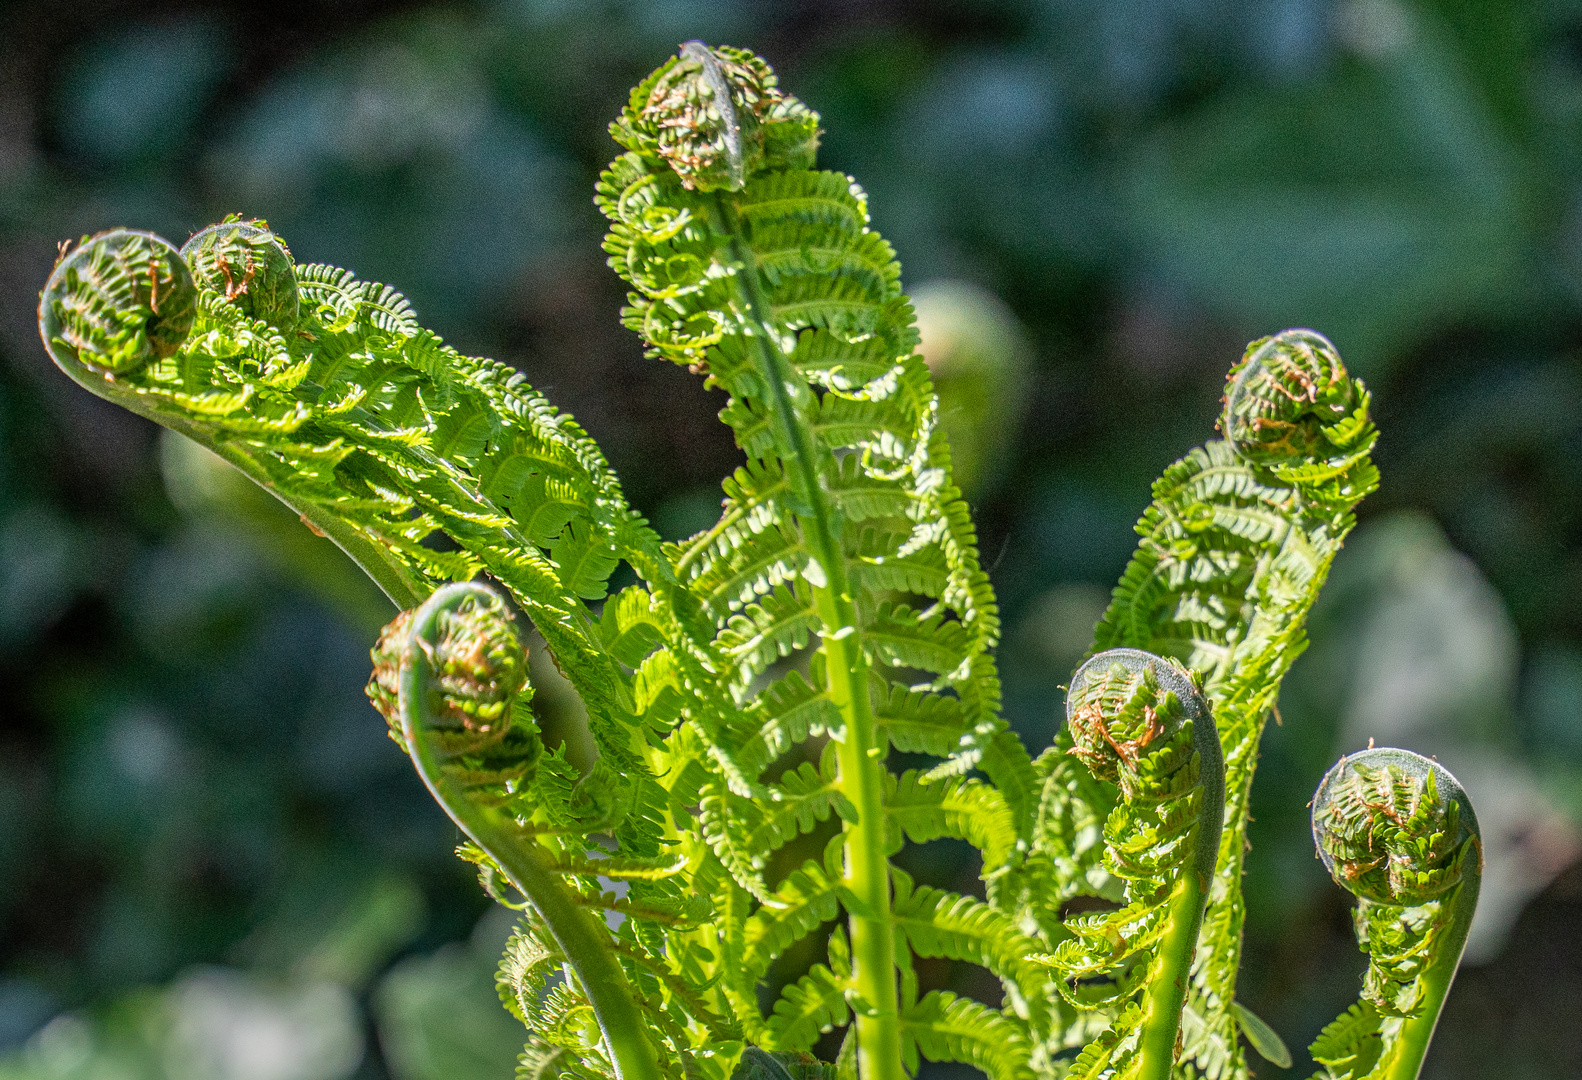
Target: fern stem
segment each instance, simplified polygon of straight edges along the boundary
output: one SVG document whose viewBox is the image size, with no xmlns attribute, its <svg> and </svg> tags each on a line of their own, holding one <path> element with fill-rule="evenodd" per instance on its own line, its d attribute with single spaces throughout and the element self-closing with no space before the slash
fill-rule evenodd
<svg viewBox="0 0 1582 1080">
<path fill-rule="evenodd" d="M 849 927 L 853 954 L 855 987 L 859 1001 L 856 1019 L 859 1061 L 863 1080 L 900 1080 L 904 1075 L 901 1059 L 901 1034 L 897 990 L 888 864 L 883 845 L 883 767 L 875 746 L 875 724 L 866 699 L 866 667 L 851 639 L 827 635 L 823 649 L 831 675 L 831 697 L 846 719 L 846 735 L 838 750 L 842 790 L 857 808 L 858 820 L 847 828 L 846 884 L 864 910 L 849 912 Z M 820 589 L 819 609 L 850 607 L 850 601 Z"/>
<path fill-rule="evenodd" d="M 1339 761 L 1323 778 L 1313 800 L 1313 833 L 1319 855 L 1334 879 L 1374 908 L 1358 910 L 1359 939 L 1369 955 L 1369 971 L 1364 980 L 1363 1004 L 1376 1019 L 1382 1049 L 1369 1080 L 1417 1080 L 1447 995 L 1464 951 L 1481 886 L 1483 848 L 1475 810 L 1458 780 L 1442 765 L 1407 750 L 1373 747 Z M 1393 942 L 1375 926 L 1372 916 L 1382 913 L 1408 931 Z M 1428 964 L 1417 973 L 1405 954 L 1427 944 Z M 1312 1047 L 1318 1060 L 1323 1037 Z"/>
<path fill-rule="evenodd" d="M 439 616 L 470 598 L 490 595 L 482 585 L 458 582 L 441 588 L 415 612 L 401 669 L 399 698 L 403 735 L 415 767 L 434 798 L 465 834 L 494 859 L 511 883 L 531 903 L 567 959 L 596 1015 L 619 1080 L 662 1080 L 655 1049 L 646 1034 L 648 1027 L 602 927 L 587 913 L 535 843 L 518 843 L 498 811 L 478 806 L 444 773 L 427 733 L 434 719 L 429 712 L 433 679 L 426 643 L 432 639 Z"/>
<path fill-rule="evenodd" d="M 1126 1076 L 1128 1080 L 1168 1080 L 1175 1060 L 1181 1013 L 1187 992 L 1191 967 L 1203 915 L 1207 879 L 1194 867 L 1188 867 L 1172 888 L 1168 904 L 1168 929 L 1159 944 L 1157 955 L 1151 964 L 1142 1005 L 1142 1025 L 1138 1052 Z"/>
<path fill-rule="evenodd" d="M 796 514 L 804 539 L 823 574 L 824 584 L 814 584 L 815 604 L 824 627 L 822 644 L 830 698 L 842 715 L 845 732 L 838 748 L 840 788 L 857 810 L 857 820 L 846 827 L 845 884 L 854 902 L 847 904 L 852 952 L 859 1070 L 862 1080 L 905 1080 L 888 861 L 884 847 L 883 802 L 885 767 L 868 692 L 868 674 L 854 598 L 832 509 L 819 480 L 819 464 L 804 425 L 798 422 L 790 388 L 796 377 L 775 338 L 771 311 L 753 254 L 731 209 L 717 197 L 743 297 L 753 323 L 754 353 L 758 371 L 771 394 L 780 438 L 791 451 L 805 513 Z"/>
<path fill-rule="evenodd" d="M 1393 1058 L 1381 1074 L 1382 1080 L 1417 1080 L 1465 947 L 1480 888 L 1481 876 L 1477 869 L 1472 869 L 1456 889 L 1455 895 L 1447 901 L 1452 911 L 1452 923 L 1446 929 L 1436 957 L 1420 978 L 1423 996 L 1415 1015 L 1405 1020 L 1395 1040 Z M 1475 862 L 1481 867 L 1481 849 Z"/>
</svg>

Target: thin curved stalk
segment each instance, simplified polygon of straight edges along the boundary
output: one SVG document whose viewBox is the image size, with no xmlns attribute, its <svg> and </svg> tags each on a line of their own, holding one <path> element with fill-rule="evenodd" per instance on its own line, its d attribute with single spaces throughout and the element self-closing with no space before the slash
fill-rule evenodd
<svg viewBox="0 0 1582 1080">
<path fill-rule="evenodd" d="M 1189 870 L 1183 873 L 1173 888 L 1168 903 L 1168 930 L 1160 942 L 1158 954 L 1150 969 L 1142 1009 L 1142 1031 L 1138 1054 L 1128 1076 L 1137 1080 L 1168 1080 L 1174 1063 L 1181 1013 L 1186 998 L 1191 965 L 1201 925 L 1206 898 L 1205 879 L 1197 872 Z"/>
<path fill-rule="evenodd" d="M 435 690 L 429 651 L 438 618 L 468 599 L 491 596 L 487 589 L 471 582 L 444 586 L 417 610 L 410 626 L 399 677 L 399 705 L 403 736 L 415 767 L 434 798 L 464 833 L 496 862 L 514 887 L 528 899 L 565 955 L 597 1017 L 608 1050 L 620 1080 L 660 1080 L 662 1075 L 645 1019 L 633 1000 L 631 987 L 612 951 L 604 928 L 582 908 L 535 844 L 521 844 L 511 835 L 497 811 L 474 804 L 445 773 L 427 734 L 434 720 L 428 709 Z"/>
<path fill-rule="evenodd" d="M 270 482 L 267 474 L 244 449 L 232 442 L 215 438 L 213 430 L 152 406 L 134 390 L 127 389 L 76 361 L 55 355 L 57 366 L 78 385 L 136 414 L 172 430 L 213 451 L 293 511 L 317 533 L 331 540 L 374 581 L 398 609 L 405 610 L 419 603 L 427 591 L 391 549 L 378 544 L 326 508 L 304 500 L 295 500 Z"/>
<path fill-rule="evenodd" d="M 1424 993 L 1418 1014 L 1403 1021 L 1394 1041 L 1395 1050 L 1383 1075 L 1386 1080 L 1416 1080 L 1419 1076 L 1444 1005 L 1464 952 L 1481 884 L 1481 873 L 1473 872 L 1446 902 L 1451 908 L 1453 921 L 1447 929 L 1437 956 L 1420 978 Z M 1481 865 L 1481 842 L 1477 862 Z"/>
<path fill-rule="evenodd" d="M 1209 885 L 1212 880 L 1222 832 L 1225 800 L 1224 775 L 1217 728 L 1206 706 L 1194 723 L 1193 742 L 1200 756 L 1202 794 L 1198 822 L 1195 830 L 1193 861 L 1183 868 L 1169 895 L 1168 906 L 1168 927 L 1149 970 L 1142 1005 L 1142 1033 L 1137 1057 L 1128 1075 L 1136 1080 L 1169 1080 L 1176 1060 L 1181 1017 L 1190 982 L 1190 974 L 1202 925 Z"/>
</svg>

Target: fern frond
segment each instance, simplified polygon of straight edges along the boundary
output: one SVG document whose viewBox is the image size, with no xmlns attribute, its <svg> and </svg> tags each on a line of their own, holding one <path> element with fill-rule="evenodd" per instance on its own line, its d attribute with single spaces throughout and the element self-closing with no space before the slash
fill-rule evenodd
<svg viewBox="0 0 1582 1080">
<path fill-rule="evenodd" d="M 994 656 L 1000 624 L 893 248 L 870 228 L 866 193 L 850 176 L 815 169 L 819 121 L 752 52 L 691 42 L 637 87 L 610 131 L 623 148 L 597 184 L 610 264 L 631 289 L 621 317 L 655 355 L 689 367 L 729 397 L 720 414 L 747 459 L 724 483 L 718 522 L 683 543 L 664 544 L 631 508 L 593 440 L 505 366 L 460 355 L 423 327 L 401 293 L 332 266 L 298 266 L 264 223 L 227 219 L 177 249 L 150 233 L 107 232 L 64 254 L 40 300 L 40 333 L 58 365 L 86 388 L 209 446 L 343 548 L 405 610 L 380 637 L 369 695 L 433 793 L 469 838 L 460 850 L 491 895 L 524 911 L 498 975 L 502 1001 L 530 1030 L 518 1075 L 531 1080 L 903 1080 L 925 1058 L 969 1064 L 996 1080 L 1244 1078 L 1234 995 L 1243 917 L 1240 883 L 1256 744 L 1285 672 L 1306 643 L 1301 626 L 1362 496 L 1375 486 L 1367 393 L 1318 334 L 1295 330 L 1253 344 L 1230 375 L 1218 441 L 1166 469 L 1138 526 L 1141 541 L 1096 632 L 1096 656 L 1074 675 L 1065 730 L 1036 763 L 1004 721 Z M 1342 783 L 1319 837 L 1326 862 L 1363 897 L 1357 929 L 1370 958 L 1363 999 L 1313 1046 L 1327 1080 L 1360 1075 L 1421 1053 L 1466 936 L 1480 853 L 1469 803 L 1442 801 L 1432 767 Z M 522 649 L 506 604 L 479 576 L 501 582 L 583 700 L 598 756 L 585 770 L 539 738 Z M 982 852 L 987 903 L 916 884 L 889 860 L 907 843 L 961 838 Z M 1004 1010 L 918 986 L 917 958 L 976 963 L 1002 981 Z M 824 963 L 792 977 L 766 1014 L 758 996 L 775 960 L 831 925 Z M 838 823 L 822 858 L 769 881 L 773 854 Z M 820 1034 L 851 1025 L 833 1067 L 806 1056 Z M 1103 895 L 1116 909 L 1062 918 L 1066 900 Z M 906 772 L 890 752 L 936 759 Z M 624 561 L 637 581 L 610 595 Z"/>
<path fill-rule="evenodd" d="M 810 591 L 804 584 L 779 585 L 729 619 L 716 640 L 717 647 L 731 664 L 729 685 L 739 692 L 773 662 L 807 646 L 811 636 L 821 624 Z"/>
<path fill-rule="evenodd" d="M 801 672 L 794 670 L 764 688 L 742 714 L 741 737 L 734 750 L 743 767 L 756 776 L 791 747 L 814 735 L 840 730 L 841 717 L 827 690 L 813 685 Z"/>
<path fill-rule="evenodd" d="M 570 1053 L 565 1047 L 543 1044 L 536 1041 L 531 1042 L 519 1057 L 514 1080 L 557 1080 L 564 1072 L 569 1063 Z"/>
<path fill-rule="evenodd" d="M 849 981 L 836 975 L 826 966 L 815 963 L 807 973 L 785 987 L 773 1006 L 767 1026 L 767 1043 L 772 1049 L 789 1050 L 808 1050 L 822 1033 L 847 1023 L 850 1013 L 846 998 Z"/>
<path fill-rule="evenodd" d="M 294 267 L 272 234 L 235 222 L 207 232 L 199 246 L 242 242 L 276 252 L 271 279 L 257 284 L 300 299 L 297 308 L 268 308 L 275 323 L 243 313 L 246 294 L 227 296 L 223 280 L 184 278 L 193 316 L 188 334 L 170 350 L 107 377 L 80 350 L 54 349 L 64 371 L 96 393 L 196 439 L 252 477 L 346 550 L 403 607 L 414 606 L 445 581 L 487 571 L 511 590 L 589 706 L 597 738 L 608 752 L 628 756 L 625 675 L 594 634 L 585 600 L 599 598 L 619 559 L 630 559 L 644 577 L 663 573 L 657 538 L 624 501 L 618 482 L 591 440 L 506 367 L 459 355 L 416 324 L 407 301 L 394 291 L 329 267 Z M 76 275 L 76 268 L 118 263 L 154 241 L 110 233 L 81 245 L 58 269 L 42 303 L 46 320 L 59 318 L 96 286 Z M 455 542 L 453 551 L 430 546 L 442 532 Z"/>
<path fill-rule="evenodd" d="M 1258 741 L 1286 671 L 1307 644 L 1302 625 L 1343 539 L 1354 525 L 1353 508 L 1378 482 L 1369 454 L 1377 436 L 1368 418 L 1368 393 L 1359 380 L 1349 377 L 1329 341 L 1311 331 L 1293 330 L 1252 343 L 1230 374 L 1221 426 L 1227 440 L 1207 443 L 1167 469 L 1155 486 L 1153 502 L 1137 526 L 1141 541 L 1096 632 L 1094 649 L 1131 647 L 1171 656 L 1201 675 L 1218 726 L 1225 765 L 1226 811 L 1215 887 L 1194 969 L 1191 1008 L 1202 1021 L 1199 1038 L 1186 1043 L 1186 1053 L 1210 1080 L 1243 1070 L 1239 1048 L 1222 1068 L 1213 1046 L 1238 1047 L 1233 1007 L 1244 916 L 1240 889 L 1250 791 Z M 1054 895 L 1025 894 L 1034 904 L 1059 903 L 1084 887 L 1084 876 L 1069 874 Z M 1063 732 L 1057 747 L 1071 745 Z"/>
<path fill-rule="evenodd" d="M 883 666 L 926 671 L 936 679 L 931 692 L 951 706 L 913 707 L 894 717 L 894 738 L 936 748 L 958 774 L 980 766 L 1003 791 L 1004 813 L 968 803 L 968 786 L 947 786 L 961 805 L 911 816 L 920 834 L 970 833 L 1004 862 L 1028 836 L 1035 794 L 1029 757 L 1001 719 L 999 683 L 989 651 L 1000 631 L 992 590 L 977 561 L 972 523 L 950 478 L 949 453 L 892 248 L 868 227 L 866 196 L 850 178 L 812 169 L 817 116 L 780 92 L 762 61 L 691 42 L 638 91 L 611 132 L 626 150 L 601 177 L 596 201 L 612 224 L 605 241 L 611 266 L 634 288 L 622 318 L 659 355 L 701 371 L 731 396 L 721 415 L 750 461 L 724 484 L 723 514 L 715 528 L 666 551 L 676 574 L 716 627 L 696 674 L 740 707 L 746 723 L 724 723 L 714 741 L 740 774 L 706 788 L 703 825 L 722 863 L 763 905 L 745 924 L 750 975 L 788 943 L 845 907 L 852 930 L 855 993 L 871 1003 L 855 1020 L 886 1076 L 900 1059 L 899 1008 L 884 831 L 889 729 L 878 726 L 869 676 Z M 759 876 L 766 850 L 835 808 L 843 817 L 845 862 L 827 875 L 812 863 L 769 896 Z M 819 730 L 835 738 L 831 796 L 749 789 L 779 753 Z M 769 667 L 812 645 L 807 672 L 758 687 Z M 952 709 L 955 732 L 947 740 L 922 728 Z"/>
<path fill-rule="evenodd" d="M 1312 1046 L 1313 1058 L 1326 1068 L 1319 1080 L 1367 1075 L 1414 1076 L 1419 1073 L 1467 939 L 1480 888 L 1483 856 L 1477 817 L 1460 783 L 1442 765 L 1408 751 L 1372 747 L 1354 756 L 1342 758 L 1324 777 L 1312 801 L 1313 832 L 1320 856 L 1336 881 L 1360 898 L 1354 917 L 1359 944 L 1369 956 L 1360 1001 L 1328 1027 Z"/>
<path fill-rule="evenodd" d="M 960 699 L 935 693 L 917 691 L 875 676 L 870 682 L 876 724 L 894 747 L 905 752 L 922 753 L 946 758 L 959 748 L 966 732 L 963 710 Z"/>
<path fill-rule="evenodd" d="M 1104 825 L 1104 866 L 1124 882 L 1123 905 L 1116 910 L 1074 915 L 1063 920 L 1064 939 L 1042 961 L 1060 973 L 1059 993 L 1078 1009 L 1104 1004 L 1118 1009 L 1108 1031 L 1088 1046 L 1093 1067 L 1148 1080 L 1165 1080 L 1173 1070 L 1192 963 L 1219 844 L 1224 799 L 1223 770 L 1214 719 L 1195 676 L 1171 662 L 1141 650 L 1121 649 L 1098 653 L 1073 674 L 1066 712 L 1070 751 L 1098 781 L 1114 785 L 1122 796 Z"/>
<path fill-rule="evenodd" d="M 796 769 L 787 771 L 778 782 L 768 786 L 769 800 L 766 806 L 716 790 L 706 797 L 719 806 L 710 805 L 705 828 L 711 828 L 717 822 L 730 836 L 705 835 L 716 850 L 739 852 L 753 872 L 761 871 L 774 853 L 800 835 L 807 833 L 834 814 L 848 820 L 856 815 L 848 799 L 840 789 L 833 745 L 827 745 L 820 765 L 804 762 Z"/>
<path fill-rule="evenodd" d="M 970 999 L 961 998 L 948 991 L 935 990 L 927 993 L 902 1016 L 905 1060 L 909 1070 L 915 1073 L 921 1056 L 933 1061 L 960 1062 L 978 1068 L 993 1080 L 1029 1080 L 1034 1075 L 1029 1066 L 1031 1054 L 1025 1035 L 1010 1018 Z"/>
<path fill-rule="evenodd" d="M 1004 983 L 1012 1012 L 1025 1018 L 1034 1013 L 1040 1022 L 1046 1020 L 1050 1002 L 1048 970 L 1030 958 L 1038 951 L 1037 942 L 1025 934 L 1010 918 L 980 901 L 927 886 L 913 888 L 906 876 L 897 869 L 894 920 L 898 932 L 905 937 L 914 956 L 946 957 L 979 965 L 994 973 Z"/>
<path fill-rule="evenodd" d="M 745 950 L 740 961 L 744 970 L 760 978 L 767 971 L 769 963 L 795 942 L 810 934 L 823 923 L 835 918 L 839 909 L 840 877 L 809 860 L 791 873 L 772 895 L 747 922 L 743 936 Z"/>
<path fill-rule="evenodd" d="M 1363 1001 L 1351 1005 L 1345 1013 L 1324 1027 L 1319 1037 L 1310 1047 L 1310 1055 L 1324 1070 L 1316 1076 L 1329 1080 L 1351 1080 L 1369 1075 L 1383 1050 L 1379 1029 L 1381 1018 L 1369 1003 Z"/>
<path fill-rule="evenodd" d="M 948 778 L 929 782 L 917 770 L 909 770 L 897 778 L 886 798 L 887 820 L 914 842 L 922 843 L 943 837 L 952 837 L 968 841 L 983 853 L 985 877 L 990 877 L 1011 858 L 1017 839 L 1015 824 L 1003 794 L 997 789 L 974 779 Z"/>
</svg>

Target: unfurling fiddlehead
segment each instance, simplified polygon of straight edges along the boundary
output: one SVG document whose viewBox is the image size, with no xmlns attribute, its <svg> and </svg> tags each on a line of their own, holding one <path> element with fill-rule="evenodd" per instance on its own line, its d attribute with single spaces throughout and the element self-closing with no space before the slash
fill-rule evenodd
<svg viewBox="0 0 1582 1080">
<path fill-rule="evenodd" d="M 294 264 L 284 244 L 261 222 L 247 222 L 235 217 L 198 231 L 181 249 L 182 258 L 189 264 L 195 277 L 230 301 L 243 313 L 288 333 L 296 327 L 300 308 L 299 288 Z"/>
<path fill-rule="evenodd" d="M 1246 460 L 1288 473 L 1295 469 L 1311 477 L 1336 459 L 1341 468 L 1355 457 L 1354 446 L 1365 418 L 1365 393 L 1359 380 L 1349 378 L 1334 347 L 1321 335 L 1305 330 L 1293 330 L 1251 344 L 1242 362 L 1230 373 L 1221 428 L 1226 438 Z"/>
<path fill-rule="evenodd" d="M 923 1056 L 973 1063 L 1000 1080 L 1022 1076 L 1051 1018 L 1046 976 L 1022 958 L 1036 946 L 1009 917 L 974 899 L 912 884 L 889 860 L 902 840 L 957 836 L 981 848 L 991 880 L 1018 857 L 1031 823 L 1033 779 L 1026 752 L 999 715 L 999 683 L 990 651 L 1000 628 L 992 590 L 978 562 L 972 523 L 953 481 L 934 396 L 892 248 L 869 227 L 865 195 L 849 176 L 814 170 L 818 116 L 779 89 L 769 67 L 746 52 L 692 42 L 636 89 L 611 134 L 626 150 L 600 178 L 597 203 L 613 223 L 605 243 L 612 267 L 634 287 L 624 317 L 656 354 L 704 373 L 731 396 L 722 414 L 749 460 L 726 484 L 725 512 L 715 527 L 665 551 L 711 627 L 707 638 L 674 655 L 708 696 L 687 704 L 690 731 L 713 747 L 718 765 L 701 785 L 704 833 L 737 887 L 722 911 L 728 943 L 743 942 L 746 963 L 723 966 L 720 981 L 754 1042 L 797 1051 L 854 1014 L 853 1056 L 866 1080 L 897 1080 Z M 912 957 L 942 955 L 983 964 L 999 976 L 1013 1005 L 1002 1013 L 940 990 L 919 996 Z M 829 959 L 789 986 L 766 1018 L 759 1018 L 755 988 L 777 956 L 844 910 L 845 926 Z M 809 860 L 776 888 L 762 874 L 771 853 L 835 814 L 843 827 L 822 864 Z M 792 747 L 827 734 L 831 747 L 812 764 L 766 785 L 764 773 Z M 938 768 L 894 773 L 886 765 L 892 747 L 944 759 Z M 964 778 L 976 766 L 993 782 Z"/>
<path fill-rule="evenodd" d="M 1477 900 L 1482 872 L 1482 845 L 1473 808 L 1460 784 L 1443 766 L 1408 751 L 1378 747 L 1344 758 L 1325 775 L 1312 801 L 1313 832 L 1319 855 L 1337 882 L 1360 898 L 1355 915 L 1358 938 L 1369 959 L 1360 1001 L 1328 1027 L 1310 1049 L 1322 1069 L 1314 1080 L 1416 1080 L 1464 948 Z"/>
<path fill-rule="evenodd" d="M 45 288 L 40 307 L 40 332 L 51 355 L 60 366 L 81 365 L 110 379 L 133 372 L 153 361 L 174 355 L 193 328 L 198 291 L 189 268 L 177 250 L 164 239 L 147 232 L 117 229 L 86 240 L 62 256 Z"/>
<path fill-rule="evenodd" d="M 604 1045 L 586 1048 L 605 1051 L 619 1080 L 658 1080 L 662 1076 L 642 1011 L 638 1008 L 606 927 L 587 912 L 541 845 L 523 842 L 524 819 L 511 806 L 531 772 L 538 744 L 536 731 L 517 714 L 526 703 L 526 657 L 504 600 L 485 586 L 462 582 L 442 588 L 420 607 L 397 618 L 385 631 L 374 654 L 375 669 L 368 696 L 385 715 L 435 799 L 528 902 L 572 972 L 597 1021 Z M 501 747 L 513 731 L 521 736 L 513 747 Z"/>
<path fill-rule="evenodd" d="M 1219 739 L 1209 705 L 1192 675 L 1174 663 L 1138 649 L 1114 649 L 1093 656 L 1072 676 L 1066 711 L 1072 754 L 1099 780 L 1116 785 L 1121 797 L 1103 828 L 1105 869 L 1125 883 L 1120 910 L 1068 918 L 1064 927 L 1071 934 L 1047 961 L 1075 985 L 1062 984 L 1062 991 L 1080 1008 L 1107 1002 L 1116 1013 L 1112 1026 L 1083 1050 L 1066 1074 L 1074 1080 L 1168 1080 L 1176 1057 L 1180 1016 L 1219 844 L 1224 795 Z"/>
</svg>

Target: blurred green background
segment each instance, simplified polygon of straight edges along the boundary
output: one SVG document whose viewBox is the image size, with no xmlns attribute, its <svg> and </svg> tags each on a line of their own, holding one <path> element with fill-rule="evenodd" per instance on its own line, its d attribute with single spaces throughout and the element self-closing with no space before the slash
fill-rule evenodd
<svg viewBox="0 0 1582 1080">
<path fill-rule="evenodd" d="M 79 391 L 51 367 L 34 333 L 34 306 L 59 241 L 118 224 L 153 229 L 176 241 L 231 211 L 268 218 L 301 261 L 330 261 L 407 291 L 423 320 L 461 349 L 514 363 L 598 437 L 638 506 L 670 537 L 710 522 L 736 453 L 698 378 L 651 360 L 616 319 L 623 293 L 603 262 L 591 184 L 614 150 L 604 131 L 633 83 L 690 37 L 755 47 L 825 119 L 824 165 L 856 174 L 907 271 L 1008 629 L 1001 655 L 1010 717 L 1036 754 L 1052 737 L 1064 683 L 1128 554 L 1152 478 L 1211 431 L 1224 372 L 1250 338 L 1300 324 L 1323 330 L 1374 390 L 1383 483 L 1337 566 L 1266 743 L 1255 791 L 1243 997 L 1296 1051 L 1353 998 L 1361 971 L 1345 900 L 1313 860 L 1304 804 L 1329 761 L 1374 739 L 1439 755 L 1472 791 L 1491 850 L 1484 908 L 1425 1076 L 1578 1078 L 1582 1070 L 1582 156 L 1582 4 L 1572 0 L 916 0 L 510 0 L 451 3 L 36 0 L 3 10 L 0 64 L 0 1071 L 5 1080 L 505 1080 L 521 1038 L 494 1000 L 489 974 L 509 924 L 450 853 L 458 834 L 431 803 L 360 693 L 385 602 L 287 513 L 195 450 Z M 919 875 L 964 890 L 975 882 L 962 850 L 941 842 L 912 856 Z M 535 671 L 550 716 L 574 709 L 540 656 Z M 986 995 L 980 974 L 946 967 L 929 976 Z"/>
</svg>

